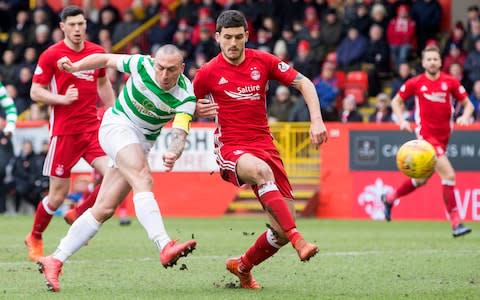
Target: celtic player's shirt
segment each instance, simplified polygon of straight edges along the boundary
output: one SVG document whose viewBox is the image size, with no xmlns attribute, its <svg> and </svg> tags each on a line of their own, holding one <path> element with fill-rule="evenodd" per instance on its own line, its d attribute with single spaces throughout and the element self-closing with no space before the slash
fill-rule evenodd
<svg viewBox="0 0 480 300">
<path fill-rule="evenodd" d="M 0 81 L 0 104 L 4 110 L 6 122 L 9 123 L 15 124 L 15 123 L 17 119 L 17 112 L 16 107 L 13 100 L 7 93 L 6 89 L 2 83 Z"/>
<path fill-rule="evenodd" d="M 167 91 L 162 89 L 155 80 L 154 59 L 149 56 L 137 55 L 125 55 L 117 62 L 117 69 L 122 72 L 131 74 L 123 89 L 118 96 L 113 109 L 113 113 L 127 117 L 144 135 L 147 140 L 154 140 L 159 136 L 162 127 L 175 117 L 176 114 L 183 113 L 193 116 L 195 109 L 196 100 L 190 80 L 182 74 L 179 77 L 176 85 L 171 89 Z"/>
</svg>

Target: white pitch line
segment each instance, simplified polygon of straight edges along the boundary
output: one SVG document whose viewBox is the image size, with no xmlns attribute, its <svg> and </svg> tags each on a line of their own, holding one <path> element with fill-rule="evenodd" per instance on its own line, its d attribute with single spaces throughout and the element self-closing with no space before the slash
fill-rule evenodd
<svg viewBox="0 0 480 300">
<path fill-rule="evenodd" d="M 422 255 L 443 254 L 448 253 L 454 256 L 473 254 L 478 255 L 479 249 L 449 251 L 440 249 L 424 249 L 401 251 L 400 253 L 393 249 L 390 251 L 358 251 L 336 252 L 323 252 L 321 251 L 316 255 L 322 257 L 322 256 L 349 257 L 353 256 L 357 257 L 362 256 L 373 256 L 390 254 L 395 256 L 402 255 Z M 137 258 L 128 258 L 108 259 L 100 260 L 103 262 L 108 263 L 131 262 L 139 262 L 158 261 L 157 257 L 141 257 Z M 204 256 L 197 255 L 194 252 L 192 255 L 181 259 L 196 260 L 203 260 L 207 259 L 214 260 L 225 260 L 230 256 L 214 256 L 216 255 Z M 29 261 L 17 261 L 13 262 L 5 261 L 0 261 L 0 267 L 31 266 L 36 268 L 35 264 Z M 90 264 L 99 260 L 80 259 L 80 260 L 73 258 L 66 263 L 71 264 Z M 276 254 L 275 257 L 296 257 L 296 254 L 292 253 L 290 254 Z"/>
</svg>

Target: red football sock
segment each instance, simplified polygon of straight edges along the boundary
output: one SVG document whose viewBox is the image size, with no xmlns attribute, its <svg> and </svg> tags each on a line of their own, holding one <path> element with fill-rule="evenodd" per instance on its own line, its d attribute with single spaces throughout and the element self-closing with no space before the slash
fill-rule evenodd
<svg viewBox="0 0 480 300">
<path fill-rule="evenodd" d="M 240 264 L 240 271 L 245 272 L 249 272 L 254 266 L 259 264 L 275 254 L 279 249 L 279 248 L 273 246 L 268 242 L 267 235 L 267 230 L 260 235 L 252 246 L 242 255 L 241 260 L 242 264 Z"/>
<path fill-rule="evenodd" d="M 258 192 L 259 197 L 261 202 L 266 210 L 271 213 L 282 229 L 286 234 L 288 238 L 293 244 L 301 235 L 296 230 L 296 225 L 293 217 L 291 214 L 287 204 L 282 195 L 279 191 L 275 183 L 271 182 L 267 182 L 259 187 Z"/>
<path fill-rule="evenodd" d="M 403 182 L 396 190 L 396 191 L 388 195 L 387 194 L 387 199 L 386 199 L 388 203 L 393 203 L 394 200 L 413 192 L 416 188 L 417 187 L 413 184 L 412 179 L 408 179 Z"/>
<path fill-rule="evenodd" d="M 45 230 L 50 222 L 56 209 L 51 206 L 48 201 L 46 196 L 42 201 L 40 201 L 37 207 L 32 228 L 31 235 L 36 239 L 42 239 L 42 235 Z"/>
<path fill-rule="evenodd" d="M 100 184 L 97 184 L 92 192 L 87 195 L 86 196 L 75 209 L 75 210 L 77 217 L 81 216 L 87 209 L 92 207 L 93 206 L 95 202 L 100 188 Z"/>
<path fill-rule="evenodd" d="M 456 226 L 460 223 L 460 219 L 458 215 L 458 211 L 454 193 L 454 185 L 444 184 L 442 184 L 443 196 L 443 198 L 446 209 L 450 216 L 450 220 L 452 224 L 452 226 Z"/>
</svg>

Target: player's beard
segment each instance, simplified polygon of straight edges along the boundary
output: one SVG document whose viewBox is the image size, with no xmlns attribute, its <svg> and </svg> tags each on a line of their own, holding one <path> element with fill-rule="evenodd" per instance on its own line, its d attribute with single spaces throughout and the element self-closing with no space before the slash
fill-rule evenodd
<svg viewBox="0 0 480 300">
<path fill-rule="evenodd" d="M 231 48 L 225 51 L 225 55 L 229 61 L 230 61 L 233 63 L 237 63 L 241 60 L 243 52 L 243 50 L 238 48 L 235 48 L 236 52 L 231 53 Z"/>
<path fill-rule="evenodd" d="M 437 76 L 440 70 L 440 67 L 438 67 L 434 66 L 436 67 L 431 67 L 426 69 L 426 71 L 429 75 L 433 77 Z"/>
</svg>

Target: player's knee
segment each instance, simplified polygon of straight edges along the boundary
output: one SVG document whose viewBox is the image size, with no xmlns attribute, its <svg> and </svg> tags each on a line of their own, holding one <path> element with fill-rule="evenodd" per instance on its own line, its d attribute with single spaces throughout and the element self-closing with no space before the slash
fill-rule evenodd
<svg viewBox="0 0 480 300">
<path fill-rule="evenodd" d="M 270 167 L 265 163 L 260 163 L 262 164 L 257 164 L 255 168 L 255 177 L 258 179 L 259 183 L 263 183 L 268 181 L 272 181 L 274 180 L 274 176 L 272 171 Z"/>
<path fill-rule="evenodd" d="M 98 207 L 95 212 L 95 216 L 98 218 L 97 221 L 100 221 L 98 222 L 103 223 L 109 219 L 113 216 L 115 212 L 115 208 L 111 207 Z"/>
</svg>

